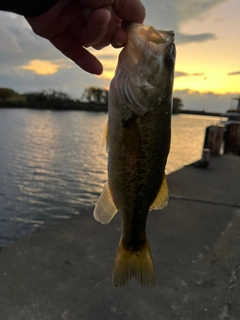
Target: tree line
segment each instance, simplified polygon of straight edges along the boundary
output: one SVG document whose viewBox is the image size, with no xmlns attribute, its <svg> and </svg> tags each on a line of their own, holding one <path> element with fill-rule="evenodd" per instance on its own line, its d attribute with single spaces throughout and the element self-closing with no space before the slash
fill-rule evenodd
<svg viewBox="0 0 240 320">
<path fill-rule="evenodd" d="M 24 100 L 28 102 L 35 102 L 58 101 L 78 101 L 80 100 L 73 99 L 67 94 L 60 91 L 55 90 L 51 89 L 47 90 L 44 90 L 40 92 L 31 92 L 20 94 L 11 89 L 7 88 L 0 88 L 0 102 L 15 101 L 22 101 Z M 81 97 L 80 101 L 85 101 L 91 103 L 99 103 L 106 104 L 108 100 L 108 90 L 95 87 L 87 87 L 84 91 Z"/>
<path fill-rule="evenodd" d="M 20 94 L 11 89 L 7 88 L 0 88 L 0 103 L 8 103 L 6 102 L 15 103 L 19 103 L 24 102 L 28 104 L 44 104 L 56 106 L 67 105 L 73 106 L 75 104 L 88 103 L 92 105 L 96 104 L 99 105 L 107 105 L 108 99 L 108 91 L 109 90 L 91 86 L 87 88 L 86 87 L 80 99 L 72 99 L 68 94 L 58 91 L 52 89 L 46 90 L 39 92 L 32 92 Z M 183 105 L 182 100 L 178 98 L 173 98 L 173 113 L 178 113 Z"/>
</svg>

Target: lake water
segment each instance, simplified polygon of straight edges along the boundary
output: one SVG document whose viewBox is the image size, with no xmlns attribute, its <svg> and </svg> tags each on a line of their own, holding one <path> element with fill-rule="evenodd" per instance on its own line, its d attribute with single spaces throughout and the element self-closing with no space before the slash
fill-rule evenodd
<svg viewBox="0 0 240 320">
<path fill-rule="evenodd" d="M 102 133 L 107 119 L 107 113 L 98 113 L 71 111 L 62 112 L 30 110 L 0 109 L 0 243 L 0 248 L 27 234 L 31 233 L 40 228 L 80 213 L 82 207 L 93 207 L 107 178 L 107 156 L 105 150 L 101 148 Z M 219 118 L 187 115 L 178 115 L 172 117 L 172 137 L 171 150 L 167 164 L 166 173 L 170 173 L 200 158 L 206 126 L 219 122 Z"/>
</svg>

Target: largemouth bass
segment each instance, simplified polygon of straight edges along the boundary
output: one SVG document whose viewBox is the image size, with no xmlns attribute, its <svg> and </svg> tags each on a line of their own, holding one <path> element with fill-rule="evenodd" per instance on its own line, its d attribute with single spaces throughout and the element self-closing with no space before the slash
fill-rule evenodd
<svg viewBox="0 0 240 320">
<path fill-rule="evenodd" d="M 158 31 L 153 28 L 139 24 L 133 24 L 128 27 L 128 43 L 120 53 L 115 75 L 110 84 L 108 111 L 108 125 L 105 132 L 108 155 L 108 181 L 95 207 L 94 214 L 95 219 L 103 224 L 109 223 L 116 213 L 120 210 L 122 225 L 122 232 L 116 257 L 113 273 L 113 282 L 115 286 L 124 286 L 132 277 L 144 286 L 153 286 L 155 282 L 155 274 L 150 250 L 146 235 L 146 222 L 149 210 L 161 209 L 168 204 L 168 189 L 165 174 L 165 167 L 170 146 L 172 93 L 174 73 L 175 56 L 174 33 L 170 31 Z"/>
</svg>

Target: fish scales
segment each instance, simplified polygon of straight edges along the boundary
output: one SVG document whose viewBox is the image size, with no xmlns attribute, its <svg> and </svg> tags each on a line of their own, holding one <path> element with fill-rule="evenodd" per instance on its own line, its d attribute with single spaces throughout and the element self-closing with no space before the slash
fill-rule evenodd
<svg viewBox="0 0 240 320">
<path fill-rule="evenodd" d="M 132 120 L 132 123 L 127 127 L 122 127 L 122 119 L 124 119 L 125 113 L 121 112 L 123 108 L 116 103 L 116 112 L 110 113 L 111 120 L 109 126 L 110 138 L 109 164 L 108 169 L 110 173 L 108 182 L 115 203 L 121 214 L 123 222 L 127 221 L 124 225 L 123 231 L 126 237 L 131 229 L 136 229 L 137 222 L 140 218 L 145 227 L 146 218 L 149 208 L 154 200 L 160 188 L 164 174 L 165 167 L 170 141 L 170 124 L 171 104 L 167 100 L 166 103 L 162 103 L 161 108 L 156 107 L 153 111 L 147 113 L 142 117 Z M 131 220 L 136 223 L 129 223 Z M 136 233 L 131 234 L 137 237 Z M 111 95 L 110 97 L 110 105 L 111 103 Z"/>
<path fill-rule="evenodd" d="M 171 115 L 173 75 L 175 56 L 174 36 L 172 32 L 158 31 L 151 27 L 135 24 L 130 26 L 128 44 L 121 52 L 115 75 L 111 83 L 109 93 L 109 110 L 107 135 L 106 139 L 108 152 L 108 181 L 95 207 L 94 216 L 99 222 L 108 223 L 118 210 L 121 214 L 122 232 L 113 272 L 113 281 L 115 286 L 121 286 L 127 283 L 131 278 L 136 278 L 143 286 L 151 286 L 155 284 L 155 274 L 149 246 L 146 237 L 146 223 L 149 210 L 162 208 L 167 205 L 168 197 L 168 192 L 165 175 L 165 167 L 170 146 L 171 126 Z"/>
</svg>

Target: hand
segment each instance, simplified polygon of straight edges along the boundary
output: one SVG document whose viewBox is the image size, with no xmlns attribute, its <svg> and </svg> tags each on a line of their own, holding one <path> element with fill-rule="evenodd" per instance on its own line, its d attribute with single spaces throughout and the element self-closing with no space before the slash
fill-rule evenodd
<svg viewBox="0 0 240 320">
<path fill-rule="evenodd" d="M 121 47 L 127 43 L 127 34 L 121 26 L 122 21 L 142 23 L 145 17 L 145 9 L 139 0 L 59 0 L 56 5 L 46 12 L 36 17 L 26 18 L 33 30 L 36 34 L 47 39 L 58 49 L 65 55 L 87 72 L 95 74 L 101 74 L 103 70 L 102 65 L 98 59 L 85 48 L 91 46 L 96 49 L 100 49 L 107 46 L 111 43 L 113 47 Z"/>
</svg>

